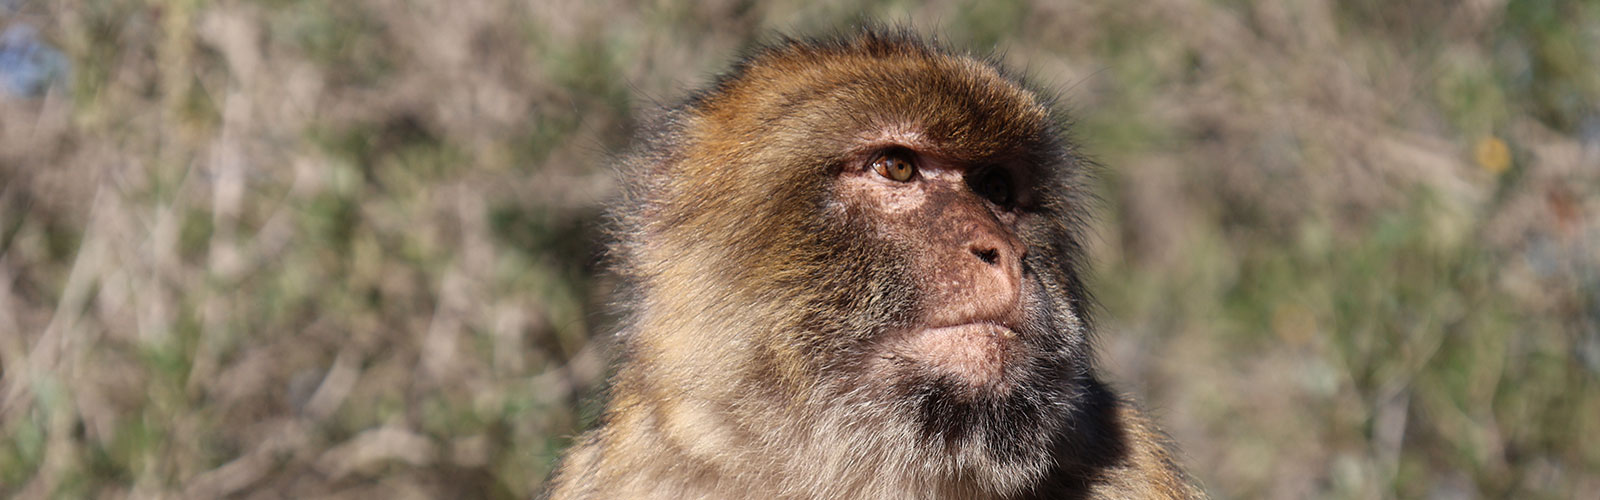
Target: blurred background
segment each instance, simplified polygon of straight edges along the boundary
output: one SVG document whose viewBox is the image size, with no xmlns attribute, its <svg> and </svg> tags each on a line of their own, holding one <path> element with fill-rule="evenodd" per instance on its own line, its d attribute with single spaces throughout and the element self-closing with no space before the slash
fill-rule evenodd
<svg viewBox="0 0 1600 500">
<path fill-rule="evenodd" d="M 1106 166 L 1092 249 L 1102 325 L 1099 362 L 1115 384 L 1155 412 L 1204 486 L 1218 498 L 1597 498 L 1600 482 L 1600 1 L 1193 0 L 1020 2 L 495 0 L 419 1 L 0 0 L 0 498 L 525 498 L 538 492 L 560 450 L 593 418 L 604 379 L 612 281 L 599 268 L 599 218 L 616 188 L 609 165 L 645 117 L 707 82 L 751 43 L 775 32 L 826 33 L 865 17 L 912 24 L 957 46 L 996 54 L 1063 98 L 1081 143 Z"/>
</svg>

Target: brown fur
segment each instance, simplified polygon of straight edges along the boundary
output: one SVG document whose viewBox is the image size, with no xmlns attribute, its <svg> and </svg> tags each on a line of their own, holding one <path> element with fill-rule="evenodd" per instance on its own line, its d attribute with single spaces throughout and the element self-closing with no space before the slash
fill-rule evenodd
<svg viewBox="0 0 1600 500">
<path fill-rule="evenodd" d="M 631 286 L 629 325 L 619 335 L 622 354 L 602 422 L 569 450 L 549 489 L 556 498 L 1189 498 L 1201 496 L 1174 464 L 1156 429 L 1094 378 L 1089 355 L 1089 297 L 1082 284 L 1081 223 L 1087 200 L 1081 184 L 1088 165 L 1066 142 L 1048 102 L 991 63 L 945 51 L 903 34 L 871 30 L 834 41 L 784 41 L 754 52 L 711 88 L 668 113 L 621 173 L 629 186 L 618 219 L 617 271 Z M 927 161 L 927 175 L 976 176 L 987 168 L 1002 170 L 1016 183 L 1014 201 L 960 189 L 897 216 L 903 192 L 859 168 L 887 147 L 904 148 Z M 992 318 L 1014 328 L 1016 339 L 916 342 L 915 332 L 950 318 Z M 943 361 L 947 368 L 913 359 L 919 354 Z"/>
</svg>

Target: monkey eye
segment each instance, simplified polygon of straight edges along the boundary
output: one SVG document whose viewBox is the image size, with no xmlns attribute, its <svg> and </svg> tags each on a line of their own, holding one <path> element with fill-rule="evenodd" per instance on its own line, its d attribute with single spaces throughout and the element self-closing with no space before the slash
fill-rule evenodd
<svg viewBox="0 0 1600 500">
<path fill-rule="evenodd" d="M 983 168 L 967 178 L 969 187 L 978 195 L 1000 207 L 1010 208 L 1015 201 L 1012 181 L 1008 172 L 1002 168 Z"/>
<path fill-rule="evenodd" d="M 903 151 L 890 151 L 873 160 L 872 167 L 880 176 L 899 182 L 909 182 L 916 173 L 916 167 L 907 153 Z"/>
</svg>

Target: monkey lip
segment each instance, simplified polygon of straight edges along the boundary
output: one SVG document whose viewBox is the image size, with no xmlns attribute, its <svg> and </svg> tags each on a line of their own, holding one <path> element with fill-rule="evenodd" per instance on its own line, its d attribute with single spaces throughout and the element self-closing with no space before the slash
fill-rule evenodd
<svg viewBox="0 0 1600 500">
<path fill-rule="evenodd" d="M 950 326 L 932 327 L 911 332 L 892 352 L 918 362 L 943 375 L 950 376 L 975 388 L 1002 386 L 1006 369 L 1017 350 L 1018 334 L 1014 329 L 997 323 L 977 322 Z"/>
</svg>

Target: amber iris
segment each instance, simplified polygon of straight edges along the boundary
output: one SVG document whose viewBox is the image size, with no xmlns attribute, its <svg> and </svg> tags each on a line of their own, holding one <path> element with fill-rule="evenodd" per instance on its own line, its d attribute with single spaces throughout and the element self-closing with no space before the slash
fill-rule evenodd
<svg viewBox="0 0 1600 500">
<path fill-rule="evenodd" d="M 903 154 L 893 153 L 881 156 L 874 161 L 873 168 L 880 176 L 899 182 L 907 182 L 915 175 L 916 169 L 914 163 Z"/>
</svg>

